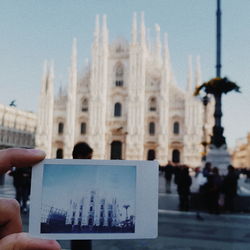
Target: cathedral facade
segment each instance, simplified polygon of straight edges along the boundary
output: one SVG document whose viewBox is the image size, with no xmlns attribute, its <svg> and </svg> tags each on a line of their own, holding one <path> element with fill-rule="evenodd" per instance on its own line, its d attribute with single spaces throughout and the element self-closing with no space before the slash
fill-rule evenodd
<svg viewBox="0 0 250 250">
<path fill-rule="evenodd" d="M 53 91 L 54 73 L 52 64 L 45 63 L 40 99 L 36 142 L 38 147 L 46 151 L 49 158 L 71 158 L 72 150 L 75 144 L 81 141 L 87 142 L 94 150 L 93 158 L 97 159 L 158 160 L 161 165 L 166 164 L 169 160 L 195 166 L 200 165 L 202 149 L 204 113 L 202 103 L 198 98 L 193 96 L 194 86 L 201 84 L 201 77 L 199 59 L 196 60 L 196 70 L 193 78 L 191 58 L 189 62 L 189 70 L 187 78 L 187 86 L 185 90 L 178 87 L 172 70 L 167 39 L 167 35 L 162 39 L 159 25 L 155 25 L 155 38 L 152 43 L 148 37 L 143 14 L 138 19 L 135 13 L 132 20 L 131 37 L 129 42 L 124 39 L 120 38 L 112 42 L 109 41 L 109 33 L 105 14 L 102 18 L 101 23 L 97 15 L 92 49 L 91 62 L 84 68 L 84 73 L 80 74 L 77 65 L 77 44 L 75 38 L 73 42 L 69 80 L 67 90 L 60 91 L 55 97 Z M 209 119 L 206 128 L 209 132 L 213 124 L 213 119 Z M 208 116 L 212 117 L 211 108 L 208 106 Z"/>
</svg>

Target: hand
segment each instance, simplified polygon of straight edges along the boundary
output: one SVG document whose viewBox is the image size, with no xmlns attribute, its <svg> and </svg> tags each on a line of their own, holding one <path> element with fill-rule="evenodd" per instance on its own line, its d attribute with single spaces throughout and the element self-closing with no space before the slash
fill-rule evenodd
<svg viewBox="0 0 250 250">
<path fill-rule="evenodd" d="M 61 249 L 59 244 L 55 241 L 51 240 L 46 240 L 35 238 L 29 237 L 27 233 L 22 233 L 22 225 L 20 213 L 20 209 L 19 205 L 17 201 L 13 199 L 0 199 L 0 249 L 3 250 L 57 250 Z M 43 151 L 30 149 L 8 149 L 4 150 L 0 150 L 0 174 L 4 173 L 11 169 L 13 166 L 18 167 L 24 167 L 31 166 L 37 163 L 45 158 L 45 154 Z"/>
</svg>

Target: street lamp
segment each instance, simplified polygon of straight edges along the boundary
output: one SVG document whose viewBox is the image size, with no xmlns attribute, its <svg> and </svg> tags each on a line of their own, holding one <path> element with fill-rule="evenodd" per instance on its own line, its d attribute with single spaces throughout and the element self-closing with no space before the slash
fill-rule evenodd
<svg viewBox="0 0 250 250">
<path fill-rule="evenodd" d="M 239 86 L 235 83 L 229 80 L 225 77 L 221 79 L 221 15 L 220 0 L 217 0 L 216 23 L 216 40 L 217 44 L 216 49 L 216 77 L 204 83 L 196 88 L 194 95 L 199 95 L 201 89 L 205 89 L 204 90 L 206 94 L 212 94 L 215 99 L 215 109 L 214 114 L 215 124 L 213 128 L 213 133 L 211 139 L 211 144 L 215 146 L 216 148 L 220 148 L 222 145 L 226 145 L 226 141 L 223 135 L 224 128 L 221 126 L 222 110 L 222 94 L 225 94 L 233 90 L 239 92 Z"/>
<path fill-rule="evenodd" d="M 210 145 L 210 151 L 206 160 L 212 161 L 212 164 L 218 167 L 221 166 L 224 170 L 229 163 L 230 159 L 229 154 L 226 150 L 226 140 L 223 134 L 224 129 L 221 124 L 222 114 L 222 95 L 227 93 L 233 91 L 233 90 L 239 92 L 239 86 L 235 83 L 229 80 L 226 77 L 222 78 L 221 75 L 221 17 L 220 0 L 217 0 L 216 24 L 217 24 L 216 40 L 217 44 L 216 49 L 216 77 L 208 81 L 197 87 L 196 87 L 194 95 L 199 95 L 201 90 L 204 90 L 205 94 L 213 94 L 215 101 L 215 105 L 214 118 L 215 122 L 212 133 Z M 206 98 L 205 101 L 206 104 Z"/>
<path fill-rule="evenodd" d="M 203 139 L 201 145 L 202 143 L 203 148 L 202 161 L 205 162 L 206 160 L 207 150 L 207 146 L 209 143 L 207 140 L 207 131 L 206 127 L 207 123 L 207 106 L 210 100 L 209 99 L 208 94 L 204 94 L 206 95 L 202 97 L 201 100 L 203 104 L 204 109 L 203 126 Z"/>
</svg>

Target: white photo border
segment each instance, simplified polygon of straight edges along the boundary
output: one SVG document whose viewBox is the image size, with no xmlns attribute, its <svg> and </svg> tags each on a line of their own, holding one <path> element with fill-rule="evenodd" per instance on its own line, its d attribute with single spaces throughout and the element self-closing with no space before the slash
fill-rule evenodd
<svg viewBox="0 0 250 250">
<path fill-rule="evenodd" d="M 87 160 L 53 159 L 46 159 L 33 167 L 32 172 L 31 192 L 29 226 L 29 232 L 31 236 L 49 239 L 65 240 L 86 239 L 129 239 L 152 238 L 156 238 L 158 234 L 158 172 L 159 166 L 157 161 L 142 161 L 120 160 Z M 40 233 L 41 223 L 41 214 L 43 182 L 43 176 L 44 166 L 45 164 L 62 165 L 97 165 L 101 166 L 105 165 L 110 166 L 136 166 L 136 193 L 135 232 L 133 233 L 46 233 Z"/>
</svg>

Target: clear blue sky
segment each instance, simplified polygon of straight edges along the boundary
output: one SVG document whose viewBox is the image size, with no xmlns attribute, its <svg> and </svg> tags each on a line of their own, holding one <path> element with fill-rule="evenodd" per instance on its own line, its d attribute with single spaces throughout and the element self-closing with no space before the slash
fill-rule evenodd
<svg viewBox="0 0 250 250">
<path fill-rule="evenodd" d="M 89 56 L 93 34 L 95 14 L 107 14 L 110 36 L 110 40 L 121 35 L 129 40 L 132 14 L 135 11 L 144 11 L 146 26 L 151 29 L 151 36 L 153 35 L 155 22 L 159 24 L 162 32 L 167 32 L 169 37 L 169 44 L 173 69 L 179 86 L 185 87 L 187 76 L 187 61 L 188 55 L 201 55 L 202 77 L 204 82 L 215 76 L 215 22 L 216 0 L 89 0 L 45 0 L 41 1 L 29 0 L 2 0 L 0 6 L 0 103 L 9 104 L 11 100 L 16 99 L 17 106 L 22 109 L 36 111 L 37 107 L 41 81 L 43 63 L 45 59 L 53 59 L 55 63 L 55 77 L 56 91 L 60 83 L 66 86 L 68 78 L 67 74 L 70 63 L 71 46 L 73 37 L 78 38 L 79 69 L 82 70 L 84 59 Z M 222 0 L 222 76 L 226 76 L 235 81 L 241 86 L 242 94 L 230 93 L 223 98 L 223 123 L 229 146 L 233 146 L 236 139 L 245 136 L 250 129 L 250 86 L 250 0 Z"/>
</svg>

